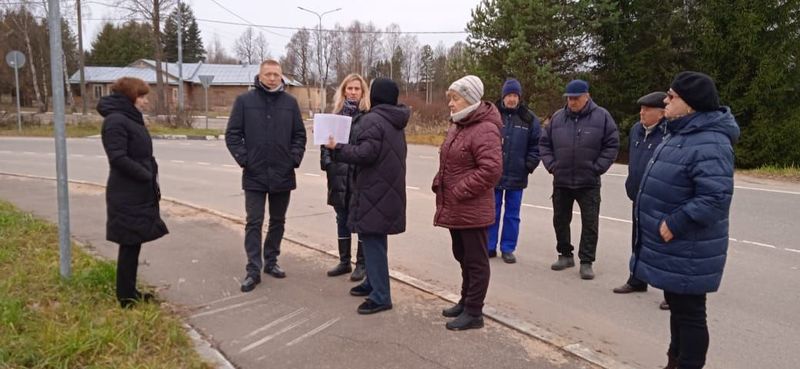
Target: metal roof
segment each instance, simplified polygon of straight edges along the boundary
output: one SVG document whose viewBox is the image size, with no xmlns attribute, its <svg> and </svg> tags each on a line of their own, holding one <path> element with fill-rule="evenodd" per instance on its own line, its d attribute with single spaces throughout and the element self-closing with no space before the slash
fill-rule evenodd
<svg viewBox="0 0 800 369">
<path fill-rule="evenodd" d="M 207 64 L 201 63 L 184 63 L 182 70 L 185 82 L 195 84 L 202 85 L 198 75 L 213 75 L 214 79 L 211 85 L 251 85 L 259 71 L 259 65 L 241 64 Z M 84 67 L 85 75 L 85 82 L 90 83 L 110 83 L 122 77 L 134 77 L 139 78 L 150 84 L 156 84 L 155 61 L 147 59 L 140 59 L 128 66 L 122 67 L 102 67 L 88 66 Z M 177 84 L 177 77 L 178 67 L 176 63 L 162 63 L 162 67 L 169 76 L 168 84 Z M 287 85 L 299 87 L 304 85 L 285 75 L 284 80 Z M 79 70 L 69 78 L 69 83 L 76 84 L 80 82 Z M 140 67 L 141 63 L 150 67 Z"/>
</svg>

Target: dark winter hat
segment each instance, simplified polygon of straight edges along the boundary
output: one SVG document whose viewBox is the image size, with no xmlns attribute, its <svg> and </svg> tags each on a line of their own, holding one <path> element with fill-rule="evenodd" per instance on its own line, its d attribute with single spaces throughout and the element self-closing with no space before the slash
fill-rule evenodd
<svg viewBox="0 0 800 369">
<path fill-rule="evenodd" d="M 512 78 L 507 80 L 506 80 L 502 88 L 502 93 L 501 97 L 505 98 L 504 97 L 509 94 L 513 93 L 521 97 L 522 95 L 522 90 L 521 85 L 518 80 Z"/>
<path fill-rule="evenodd" d="M 386 78 L 377 78 L 372 81 L 370 88 L 370 102 L 373 107 L 381 104 L 396 105 L 398 104 L 399 89 L 396 83 L 390 79 Z"/>
<path fill-rule="evenodd" d="M 637 100 L 637 104 L 641 106 L 645 106 L 659 108 L 665 108 L 664 100 L 668 95 L 664 92 L 653 92 L 641 97 Z"/>
<path fill-rule="evenodd" d="M 671 87 L 690 107 L 697 111 L 712 111 L 720 108 L 720 103 L 718 91 L 713 80 L 707 75 L 699 72 L 685 71 L 678 74 L 672 82 Z"/>
<path fill-rule="evenodd" d="M 577 79 L 569 82 L 566 86 L 565 92 L 563 96 L 570 97 L 579 96 L 585 94 L 589 92 L 589 83 L 583 80 Z"/>
</svg>

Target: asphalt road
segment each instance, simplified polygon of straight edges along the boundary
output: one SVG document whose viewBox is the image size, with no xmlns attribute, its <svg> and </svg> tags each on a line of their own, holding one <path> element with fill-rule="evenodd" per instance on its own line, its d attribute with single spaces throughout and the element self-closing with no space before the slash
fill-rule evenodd
<svg viewBox="0 0 800 369">
<path fill-rule="evenodd" d="M 630 251 L 630 203 L 624 192 L 626 167 L 615 165 L 603 179 L 600 231 L 595 281 L 581 281 L 576 268 L 558 272 L 548 269 L 556 257 L 551 205 L 551 176 L 539 167 L 531 178 L 531 185 L 525 192 L 517 264 L 508 265 L 497 259 L 492 260 L 492 277 L 487 303 L 509 314 L 594 348 L 635 367 L 652 368 L 663 366 L 668 342 L 668 312 L 658 310 L 662 292 L 652 289 L 648 293 L 622 296 L 613 294 L 611 289 L 625 282 Z M 732 209 L 729 258 L 720 292 L 709 295 L 708 308 L 711 339 L 707 368 L 726 369 L 762 368 L 766 369 L 795 368 L 800 365 L 800 351 L 792 349 L 800 339 L 800 290 L 797 285 L 800 280 L 800 221 L 800 185 L 737 177 Z M 460 283 L 460 272 L 451 254 L 448 231 L 432 226 L 434 199 L 429 187 L 438 165 L 437 147 L 409 146 L 408 167 L 408 232 L 390 238 L 390 266 L 420 279 L 456 292 Z M 165 195 L 240 216 L 244 215 L 244 200 L 240 185 L 240 172 L 221 141 L 161 141 L 155 141 L 155 153 L 160 165 L 162 191 Z M 287 231 L 309 241 L 335 248 L 336 236 L 333 210 L 325 204 L 326 186 L 324 174 L 319 170 L 319 150 L 310 144 L 303 163 L 297 172 L 298 188 L 292 195 Z M 0 142 L 0 172 L 55 176 L 54 145 L 52 139 L 2 138 Z M 98 139 L 76 139 L 68 141 L 69 177 L 73 179 L 104 183 L 107 175 L 107 163 Z M 579 233 L 579 216 L 573 222 L 573 243 L 577 244 Z"/>
</svg>

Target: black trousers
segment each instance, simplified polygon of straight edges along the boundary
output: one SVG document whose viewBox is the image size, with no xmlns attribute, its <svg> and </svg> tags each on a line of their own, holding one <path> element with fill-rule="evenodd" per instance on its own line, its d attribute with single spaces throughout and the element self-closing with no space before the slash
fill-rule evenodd
<svg viewBox="0 0 800 369">
<path fill-rule="evenodd" d="M 670 326 L 671 338 L 668 355 L 678 358 L 678 369 L 700 369 L 704 366 L 709 345 L 709 334 L 707 325 L 706 304 L 706 294 L 698 295 L 688 295 L 671 293 L 664 291 L 664 297 L 670 308 Z"/>
<path fill-rule="evenodd" d="M 141 244 L 134 244 L 132 245 L 119 245 L 117 263 L 116 286 L 116 296 L 119 301 L 129 301 L 139 298 L 139 294 L 136 288 L 136 284 L 138 268 L 138 259 L 141 248 Z"/>
<path fill-rule="evenodd" d="M 461 266 L 462 276 L 461 298 L 459 302 L 464 305 L 466 312 L 474 316 L 481 315 L 490 280 L 490 267 L 487 248 L 488 240 L 488 228 L 478 228 L 474 229 L 450 230 L 452 241 L 452 250 L 455 258 Z M 367 270 L 369 271 L 369 264 Z"/>
<path fill-rule="evenodd" d="M 633 274 L 632 270 L 631 273 L 626 283 L 631 286 L 635 288 L 640 288 L 647 289 L 648 285 L 643 281 L 637 278 Z M 632 253 L 636 253 L 635 239 L 635 235 L 637 226 L 635 210 L 635 205 L 632 210 L 632 232 L 631 237 Z"/>
<path fill-rule="evenodd" d="M 245 240 L 244 244 L 247 257 L 246 271 L 248 275 L 259 276 L 264 266 L 262 259 L 262 234 L 265 212 L 265 206 L 267 199 L 269 203 L 268 207 L 269 217 L 266 239 L 263 244 L 263 258 L 267 267 L 277 265 L 277 258 L 280 254 L 280 244 L 283 238 L 286 215 L 290 198 L 290 192 L 270 193 L 258 191 L 246 191 L 245 196 L 246 224 L 245 229 Z"/>
<path fill-rule="evenodd" d="M 572 219 L 573 203 L 577 202 L 581 211 L 581 221 L 582 227 L 579 248 L 579 256 L 581 263 L 591 263 L 595 261 L 598 236 L 600 197 L 600 188 L 585 188 L 575 189 L 560 187 L 554 187 L 552 199 L 554 212 L 553 223 L 557 240 L 557 250 L 559 254 L 572 257 L 574 248 L 571 242 L 571 233 L 570 226 Z"/>
</svg>

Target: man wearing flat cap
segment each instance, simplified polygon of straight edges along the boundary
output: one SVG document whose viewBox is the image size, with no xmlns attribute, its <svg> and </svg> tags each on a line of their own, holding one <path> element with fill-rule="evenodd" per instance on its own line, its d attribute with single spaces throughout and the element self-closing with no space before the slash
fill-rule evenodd
<svg viewBox="0 0 800 369">
<path fill-rule="evenodd" d="M 665 124 L 664 111 L 665 105 L 664 100 L 668 95 L 663 92 L 653 92 L 638 99 L 637 103 L 640 107 L 640 120 L 631 128 L 629 136 L 629 157 L 628 174 L 625 185 L 627 195 L 631 201 L 635 201 L 638 192 L 642 177 L 648 162 L 652 157 L 654 150 L 663 141 Z M 613 293 L 624 294 L 647 291 L 647 284 L 636 278 L 631 274 L 626 283 L 619 287 L 613 289 Z M 633 231 L 636 229 L 636 220 L 634 215 Z"/>
<path fill-rule="evenodd" d="M 549 124 L 544 129 L 540 139 L 540 159 L 547 171 L 553 175 L 553 192 L 552 199 L 554 211 L 553 222 L 557 243 L 558 260 L 550 266 L 552 270 L 562 270 L 575 266 L 570 230 L 574 202 L 578 203 L 581 213 L 581 233 L 579 249 L 580 269 L 580 278 L 587 280 L 594 279 L 592 264 L 595 260 L 599 221 L 601 176 L 610 168 L 616 158 L 619 147 L 619 137 L 616 123 L 607 110 L 594 103 L 589 94 L 589 84 L 582 80 L 573 80 L 567 84 L 565 94 L 566 106 L 554 113 Z"/>
</svg>

